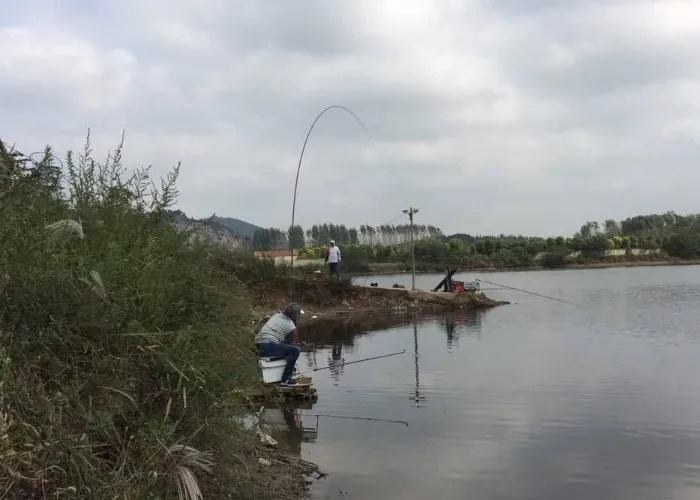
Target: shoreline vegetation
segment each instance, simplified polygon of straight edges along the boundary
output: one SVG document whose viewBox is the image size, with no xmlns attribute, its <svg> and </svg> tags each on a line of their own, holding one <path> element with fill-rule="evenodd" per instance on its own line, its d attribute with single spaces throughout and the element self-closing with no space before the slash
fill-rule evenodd
<svg viewBox="0 0 700 500">
<path fill-rule="evenodd" d="M 602 223 L 587 221 L 573 236 L 535 237 L 519 235 L 474 235 L 459 233 L 447 236 L 434 226 L 414 226 L 416 271 L 443 273 L 445 268 L 475 271 L 529 269 L 589 268 L 654 265 L 673 265 L 700 261 L 700 214 L 681 215 L 670 211 L 662 214 L 639 215 L 619 221 L 609 219 Z M 412 266 L 411 230 L 408 225 L 361 226 L 357 229 L 335 224 L 317 224 L 306 230 L 300 226 L 284 231 L 272 228 L 257 230 L 251 242 L 254 251 L 269 252 L 279 261 L 289 261 L 290 247 L 294 249 L 297 264 L 315 266 L 323 263 L 324 244 L 333 238 L 340 247 L 342 254 L 342 268 L 346 273 L 367 274 L 377 270 L 410 270 Z"/>
<path fill-rule="evenodd" d="M 158 186 L 151 181 L 147 168 L 128 171 L 122 164 L 123 139 L 102 163 L 94 157 L 88 136 L 84 149 L 76 154 L 70 152 L 61 161 L 48 146 L 36 162 L 0 141 L 0 368 L 0 491 L 10 498 L 201 498 L 304 498 L 312 465 L 270 447 L 238 421 L 254 410 L 247 395 L 261 387 L 259 368 L 253 344 L 258 322 L 294 298 L 307 310 L 304 322 L 366 317 L 369 312 L 385 317 L 501 305 L 481 294 L 439 294 L 353 286 L 348 279 L 338 280 L 276 263 L 273 259 L 259 259 L 249 250 L 232 248 L 176 226 L 168 215 L 177 200 L 178 164 Z"/>
</svg>

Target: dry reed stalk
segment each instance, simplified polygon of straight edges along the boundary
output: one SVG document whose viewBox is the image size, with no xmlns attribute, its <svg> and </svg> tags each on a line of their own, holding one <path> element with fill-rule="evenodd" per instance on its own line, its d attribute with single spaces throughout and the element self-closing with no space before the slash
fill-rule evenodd
<svg viewBox="0 0 700 500">
<path fill-rule="evenodd" d="M 198 469 L 208 473 L 212 472 L 213 463 L 211 453 L 200 451 L 192 447 L 184 445 L 174 445 L 167 448 L 165 459 L 169 466 L 169 476 L 171 480 L 175 482 L 180 500 L 202 500 L 203 498 L 194 471 Z"/>
</svg>

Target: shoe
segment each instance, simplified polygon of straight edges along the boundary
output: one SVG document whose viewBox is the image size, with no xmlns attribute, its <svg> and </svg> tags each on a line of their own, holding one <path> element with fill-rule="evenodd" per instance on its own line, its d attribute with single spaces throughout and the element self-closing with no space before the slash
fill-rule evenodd
<svg viewBox="0 0 700 500">
<path fill-rule="evenodd" d="M 280 384 L 280 386 L 285 387 L 298 387 L 299 385 L 298 383 L 292 380 L 288 380 L 290 381 L 282 381 Z"/>
</svg>

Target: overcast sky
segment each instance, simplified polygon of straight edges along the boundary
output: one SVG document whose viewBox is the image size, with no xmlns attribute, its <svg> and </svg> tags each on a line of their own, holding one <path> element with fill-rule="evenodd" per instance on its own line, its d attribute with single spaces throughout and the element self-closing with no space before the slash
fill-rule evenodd
<svg viewBox="0 0 700 500">
<path fill-rule="evenodd" d="M 61 151 L 80 148 L 87 126 L 93 130 L 93 144 L 102 157 L 126 129 L 126 161 L 131 166 L 152 164 L 159 175 L 182 160 L 180 208 L 191 216 L 229 215 L 263 226 L 289 226 L 295 171 L 303 139 L 316 114 L 329 105 L 347 105 L 364 121 L 368 134 L 345 112 L 333 109 L 321 118 L 307 146 L 300 179 L 297 221 L 305 225 L 326 221 L 351 225 L 388 223 L 411 205 L 421 208 L 416 220 L 451 232 L 554 235 L 574 233 L 584 221 L 674 210 L 679 213 L 698 212 L 700 115 L 700 1 L 499 0 L 391 0 L 297 1 L 155 0 L 73 1 L 9 0 L 0 19 L 0 137 L 27 152 L 49 143 Z"/>
</svg>

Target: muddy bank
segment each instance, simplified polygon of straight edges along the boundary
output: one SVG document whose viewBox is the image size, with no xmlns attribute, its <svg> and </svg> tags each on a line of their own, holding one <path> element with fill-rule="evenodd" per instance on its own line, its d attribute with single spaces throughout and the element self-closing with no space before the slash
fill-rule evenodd
<svg viewBox="0 0 700 500">
<path fill-rule="evenodd" d="M 201 484 L 203 498 L 234 498 L 264 500 L 275 500 L 282 498 L 297 500 L 308 498 L 308 489 L 312 480 L 323 474 L 316 465 L 301 458 L 300 449 L 292 448 L 279 429 L 275 429 L 263 422 L 259 426 L 260 434 L 245 423 L 246 418 L 235 410 L 231 413 L 245 431 L 238 434 L 236 449 L 231 451 L 231 458 L 226 467 L 218 467 L 207 481 Z M 247 416 L 255 415 L 261 409 L 256 405 L 251 405 Z M 223 487 L 228 481 L 235 479 L 236 487 L 234 491 Z"/>
<path fill-rule="evenodd" d="M 300 303 L 306 313 L 302 319 L 302 324 L 311 320 L 352 317 L 381 314 L 435 313 L 494 307 L 509 303 L 491 299 L 482 293 L 456 293 L 357 286 L 331 280 L 309 281 L 298 281 L 292 282 L 258 283 L 250 287 L 250 291 L 255 313 L 258 318 L 268 315 L 270 311 L 281 308 L 292 299 Z"/>
</svg>

